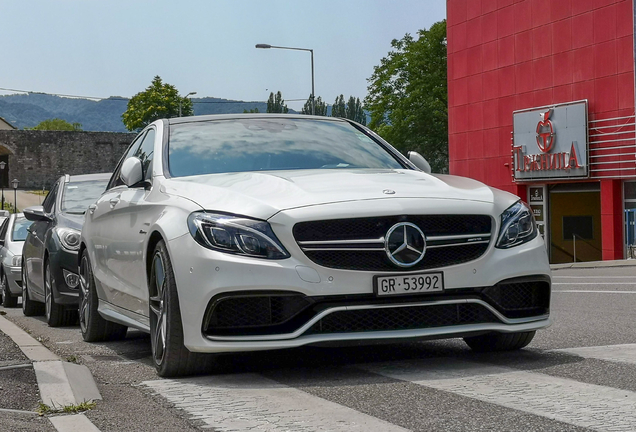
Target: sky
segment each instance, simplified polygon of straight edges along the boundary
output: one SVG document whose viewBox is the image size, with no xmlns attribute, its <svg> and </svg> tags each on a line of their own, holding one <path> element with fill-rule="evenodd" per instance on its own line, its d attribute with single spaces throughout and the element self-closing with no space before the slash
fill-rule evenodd
<svg viewBox="0 0 636 432">
<path fill-rule="evenodd" d="M 331 105 L 339 94 L 364 98 L 373 69 L 391 50 L 391 41 L 425 28 L 446 17 L 446 0 L 266 0 L 172 0 L 0 0 L 0 88 L 60 94 L 99 97 L 119 96 L 130 97 L 146 88 L 156 74 L 177 88 L 182 95 L 197 91 L 196 97 L 214 97 L 250 101 L 265 101 L 271 92 L 281 91 L 290 108 L 300 110 L 311 91 L 311 64 L 309 52 L 277 49 L 255 49 L 257 43 L 314 49 L 315 94 Z M 0 89 L 0 95 L 16 93 Z"/>
</svg>

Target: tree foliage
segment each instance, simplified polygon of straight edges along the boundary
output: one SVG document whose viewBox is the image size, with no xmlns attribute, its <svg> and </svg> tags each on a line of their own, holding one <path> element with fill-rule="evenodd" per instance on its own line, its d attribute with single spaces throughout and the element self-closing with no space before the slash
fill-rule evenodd
<svg viewBox="0 0 636 432">
<path fill-rule="evenodd" d="M 338 96 L 337 96 L 334 103 L 332 107 L 331 115 L 332 117 L 336 117 L 345 118 L 346 116 L 346 105 L 344 100 L 344 96 L 342 94 Z"/>
<path fill-rule="evenodd" d="M 315 99 L 315 115 L 320 116 L 327 116 L 327 104 L 323 101 L 320 96 Z M 311 94 L 301 110 L 301 114 L 310 115 L 312 114 L 312 105 Z"/>
<path fill-rule="evenodd" d="M 418 40 L 407 34 L 400 40 L 393 40 L 391 44 L 393 49 L 374 69 L 373 75 L 369 78 L 368 95 L 365 99 L 365 106 L 371 115 L 369 127 L 402 151 L 414 150 L 426 157 L 434 172 L 448 172 L 448 114 L 446 24 L 444 20 L 418 32 Z"/>
<path fill-rule="evenodd" d="M 260 113 L 259 109 L 257 108 L 253 108 L 248 110 L 244 108 L 243 113 Z"/>
<path fill-rule="evenodd" d="M 350 96 L 345 111 L 346 115 L 345 117 L 349 119 L 357 122 L 363 125 L 366 125 L 366 115 L 363 109 L 360 99 Z"/>
<path fill-rule="evenodd" d="M 127 129 L 131 131 L 140 129 L 158 119 L 175 117 L 179 116 L 179 106 L 181 101 L 181 108 L 182 116 L 188 116 L 193 115 L 193 108 L 191 100 L 180 96 L 175 86 L 163 82 L 159 76 L 155 76 L 150 86 L 145 91 L 138 93 L 130 99 L 127 105 L 127 109 L 122 116 L 122 120 Z"/>
<path fill-rule="evenodd" d="M 288 109 L 282 97 L 282 92 L 278 91 L 275 96 L 272 91 L 267 102 L 267 108 L 266 113 L 288 113 Z"/>
<path fill-rule="evenodd" d="M 62 119 L 56 118 L 45 120 L 32 128 L 24 128 L 30 130 L 40 130 L 63 131 L 81 131 L 81 124 L 76 122 L 74 123 L 70 123 Z"/>
</svg>

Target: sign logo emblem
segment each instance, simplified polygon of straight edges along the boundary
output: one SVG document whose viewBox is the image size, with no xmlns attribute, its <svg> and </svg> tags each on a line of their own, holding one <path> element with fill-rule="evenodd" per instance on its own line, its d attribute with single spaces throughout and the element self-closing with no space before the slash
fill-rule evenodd
<svg viewBox="0 0 636 432">
<path fill-rule="evenodd" d="M 412 267 L 422 260 L 426 251 L 426 242 L 424 233 L 415 224 L 407 222 L 401 222 L 391 227 L 388 231 L 385 238 L 385 251 L 390 261 L 394 264 L 400 267 Z"/>
<path fill-rule="evenodd" d="M 539 114 L 541 119 L 537 124 L 536 133 L 536 141 L 539 148 L 543 153 L 548 153 L 553 146 L 556 139 L 553 124 L 549 119 L 551 115 L 553 110 L 550 109 L 547 111 Z"/>
</svg>

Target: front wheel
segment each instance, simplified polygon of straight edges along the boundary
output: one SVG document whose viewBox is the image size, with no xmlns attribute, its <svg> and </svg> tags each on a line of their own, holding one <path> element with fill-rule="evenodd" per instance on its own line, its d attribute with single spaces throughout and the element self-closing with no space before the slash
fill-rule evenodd
<svg viewBox="0 0 636 432">
<path fill-rule="evenodd" d="M 204 372 L 206 368 L 209 356 L 203 354 L 190 352 L 184 345 L 183 329 L 178 296 L 172 265 L 164 241 L 160 241 L 155 247 L 152 258 L 151 272 L 149 276 L 149 287 L 150 301 L 149 305 L 152 359 L 159 376 L 166 377 L 188 375 Z"/>
<path fill-rule="evenodd" d="M 25 316 L 33 316 L 42 315 L 44 312 L 44 306 L 42 303 L 36 302 L 30 299 L 29 295 L 28 286 L 28 275 L 26 272 L 26 267 L 24 264 L 22 267 L 22 311 Z"/>
<path fill-rule="evenodd" d="M 66 323 L 68 319 L 68 315 L 64 307 L 56 302 L 53 293 L 53 288 L 55 281 L 51 273 L 51 269 L 48 260 L 45 263 L 45 278 L 44 282 L 45 294 L 45 315 L 47 322 L 50 327 L 57 327 Z"/>
<path fill-rule="evenodd" d="M 87 250 L 84 250 L 81 257 L 80 264 L 79 320 L 81 333 L 84 341 L 91 342 L 121 339 L 125 337 L 127 331 L 127 327 L 120 324 L 105 320 L 98 312 L 98 306 L 99 300 L 96 292 L 94 278 Z"/>
<path fill-rule="evenodd" d="M 508 333 L 490 333 L 478 336 L 464 338 L 465 343 L 474 351 L 479 352 L 509 351 L 516 350 L 526 347 L 531 342 L 535 335 L 536 331 L 528 331 L 530 332 Z"/>
<path fill-rule="evenodd" d="M 16 307 L 17 303 L 17 297 L 14 297 L 11 293 L 9 287 L 8 278 L 7 280 L 6 274 L 3 273 L 1 278 L 2 292 L 2 305 L 6 308 L 11 308 Z"/>
</svg>

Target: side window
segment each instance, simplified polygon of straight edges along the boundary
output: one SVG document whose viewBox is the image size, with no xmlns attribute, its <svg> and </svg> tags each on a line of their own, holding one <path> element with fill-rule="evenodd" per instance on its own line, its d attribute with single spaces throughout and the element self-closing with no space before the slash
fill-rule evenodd
<svg viewBox="0 0 636 432">
<path fill-rule="evenodd" d="M 119 186 L 124 184 L 120 177 L 120 172 L 121 166 L 126 159 L 135 154 L 138 150 L 140 146 L 145 133 L 138 136 L 132 143 L 129 147 L 125 154 L 121 159 L 107 186 L 106 191 L 114 187 Z"/>
<path fill-rule="evenodd" d="M 10 218 L 6 218 L 2 223 L 2 225 L 0 225 L 0 240 L 4 241 L 6 236 L 9 219 Z"/>
<path fill-rule="evenodd" d="M 59 181 L 54 184 L 54 185 L 49 192 L 46 197 L 42 204 L 45 212 L 47 213 L 51 213 L 53 212 L 58 191 L 60 182 Z"/>
<path fill-rule="evenodd" d="M 138 157 L 142 162 L 144 177 L 145 180 L 151 180 L 152 176 L 152 163 L 154 150 L 155 134 L 155 129 L 149 129 L 138 150 L 134 154 L 134 156 Z"/>
</svg>

